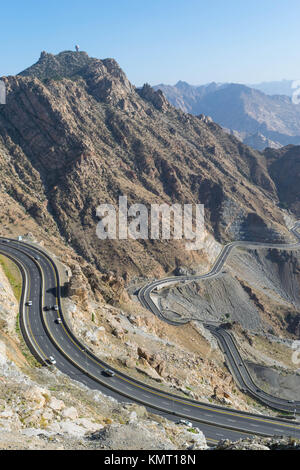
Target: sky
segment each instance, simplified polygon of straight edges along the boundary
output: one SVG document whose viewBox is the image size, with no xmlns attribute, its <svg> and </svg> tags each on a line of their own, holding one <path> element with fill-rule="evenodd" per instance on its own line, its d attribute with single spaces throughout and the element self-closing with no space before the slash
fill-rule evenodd
<svg viewBox="0 0 300 470">
<path fill-rule="evenodd" d="M 5 2 L 0 0 L 0 75 L 13 75 L 23 70 L 37 61 L 42 50 L 55 54 L 64 50 L 73 50 L 76 43 L 92 57 L 103 58 L 112 57 L 116 59 L 132 83 L 139 86 L 146 82 L 152 85 L 161 83 L 174 84 L 179 80 L 194 84 L 204 84 L 212 81 L 250 83 L 285 79 L 300 80 L 300 30 L 299 26 L 300 10 L 300 0 L 149 0 L 59 0 L 16 0 Z"/>
</svg>

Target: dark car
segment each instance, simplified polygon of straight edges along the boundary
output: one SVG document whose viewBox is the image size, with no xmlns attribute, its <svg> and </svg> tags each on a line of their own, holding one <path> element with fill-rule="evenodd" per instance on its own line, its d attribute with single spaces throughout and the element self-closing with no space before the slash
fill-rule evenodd
<svg viewBox="0 0 300 470">
<path fill-rule="evenodd" d="M 111 377 L 115 376 L 115 372 L 110 369 L 106 369 L 102 372 L 107 376 Z"/>
</svg>

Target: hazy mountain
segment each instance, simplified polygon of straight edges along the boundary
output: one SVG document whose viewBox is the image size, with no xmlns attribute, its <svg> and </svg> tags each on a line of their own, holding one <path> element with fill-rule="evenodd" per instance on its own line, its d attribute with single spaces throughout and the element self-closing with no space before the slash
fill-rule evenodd
<svg viewBox="0 0 300 470">
<path fill-rule="evenodd" d="M 185 111 L 196 115 L 201 114 L 209 115 L 216 122 L 229 132 L 233 134 L 245 143 L 261 150 L 268 146 L 276 148 L 290 144 L 300 144 L 300 105 L 293 104 L 290 97 L 281 95 L 271 96 L 247 86 L 238 84 L 219 84 L 213 83 L 197 87 L 179 81 L 175 86 L 157 85 L 154 89 L 161 89 L 171 104 Z"/>
<path fill-rule="evenodd" d="M 249 87 L 256 89 L 265 93 L 265 94 L 272 95 L 285 95 L 291 97 L 293 94 L 294 90 L 292 86 L 294 82 L 293 80 L 280 80 L 282 81 L 260 82 L 262 83 L 252 84 L 248 84 Z"/>
</svg>

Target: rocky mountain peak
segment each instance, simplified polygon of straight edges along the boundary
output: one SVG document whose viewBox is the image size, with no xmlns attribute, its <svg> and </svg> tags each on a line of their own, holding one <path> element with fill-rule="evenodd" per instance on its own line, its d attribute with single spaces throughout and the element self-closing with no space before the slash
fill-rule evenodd
<svg viewBox="0 0 300 470">
<path fill-rule="evenodd" d="M 91 96 L 99 101 L 109 101 L 116 104 L 121 100 L 134 91 L 134 87 L 130 83 L 125 74 L 114 59 L 108 58 L 103 60 L 90 57 L 85 51 L 63 51 L 56 55 L 42 51 L 39 59 L 36 63 L 25 70 L 18 75 L 20 77 L 30 77 L 35 78 L 45 83 L 51 81 L 60 82 L 66 79 L 70 79 L 76 83 L 80 82 Z"/>
<path fill-rule="evenodd" d="M 140 90 L 138 90 L 139 95 L 147 101 L 151 102 L 158 110 L 166 110 L 169 106 L 169 104 L 162 91 L 160 90 L 155 91 L 147 82 Z"/>
<path fill-rule="evenodd" d="M 48 79 L 57 79 L 68 78 L 80 73 L 81 70 L 91 64 L 95 59 L 90 58 L 86 52 L 82 52 L 64 51 L 56 55 L 42 51 L 39 60 L 33 65 L 21 72 L 19 75 L 35 77 L 41 80 Z"/>
</svg>

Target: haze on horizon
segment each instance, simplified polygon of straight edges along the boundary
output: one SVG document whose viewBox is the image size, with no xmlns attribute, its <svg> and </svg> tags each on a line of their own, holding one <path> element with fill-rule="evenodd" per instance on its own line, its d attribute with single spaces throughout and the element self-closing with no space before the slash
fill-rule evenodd
<svg viewBox="0 0 300 470">
<path fill-rule="evenodd" d="M 149 4 L 134 0 L 115 0 L 109 4 L 102 0 L 88 0 L 84 2 L 77 0 L 55 0 L 48 2 L 14 0 L 14 2 L 1 5 L 0 51 L 1 55 L 0 75 L 14 75 L 36 62 L 42 50 L 55 54 L 63 50 L 73 50 L 76 43 L 91 56 L 100 58 L 113 57 L 118 61 L 132 83 L 139 86 L 146 82 L 155 85 L 159 83 L 174 84 L 180 79 L 194 85 L 216 82 L 256 83 L 286 79 L 300 79 L 300 62 L 298 56 L 300 3 L 296 0 L 279 1 L 265 0 L 248 2 L 216 0 L 210 4 L 203 0 L 154 0 Z"/>
</svg>

